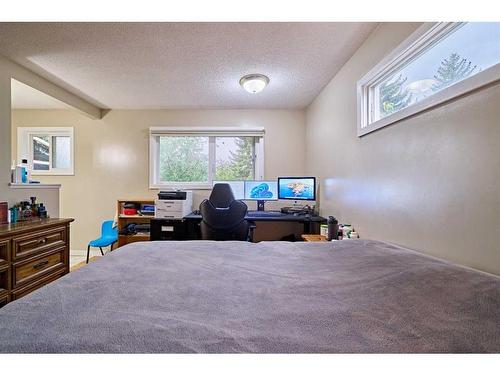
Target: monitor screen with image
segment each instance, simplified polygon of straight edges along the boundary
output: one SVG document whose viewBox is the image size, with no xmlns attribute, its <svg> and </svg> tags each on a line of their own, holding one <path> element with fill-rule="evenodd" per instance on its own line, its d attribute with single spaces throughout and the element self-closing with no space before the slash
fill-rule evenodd
<svg viewBox="0 0 500 375">
<path fill-rule="evenodd" d="M 314 201 L 316 197 L 316 177 L 278 177 L 278 183 L 279 199 L 298 200 L 303 200 Z"/>
<path fill-rule="evenodd" d="M 245 200 L 259 200 L 263 201 L 276 200 L 278 199 L 277 182 L 276 180 L 263 180 L 261 181 L 245 181 Z"/>
<path fill-rule="evenodd" d="M 213 186 L 217 183 L 225 183 L 230 185 L 236 200 L 241 200 L 245 199 L 245 188 L 244 181 L 224 181 L 218 180 L 220 181 L 213 181 Z"/>
</svg>

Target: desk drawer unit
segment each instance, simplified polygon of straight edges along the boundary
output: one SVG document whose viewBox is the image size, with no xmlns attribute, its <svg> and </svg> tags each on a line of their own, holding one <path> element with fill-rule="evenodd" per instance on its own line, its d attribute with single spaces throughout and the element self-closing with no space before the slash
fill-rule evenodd
<svg viewBox="0 0 500 375">
<path fill-rule="evenodd" d="M 58 227 L 50 230 L 40 231 L 28 235 L 16 237 L 13 238 L 12 257 L 13 261 L 38 254 L 57 247 L 63 246 L 67 244 L 66 233 L 66 227 Z"/>
<path fill-rule="evenodd" d="M 160 219 L 151 219 L 151 241 L 162 240 L 181 240 L 185 239 L 185 224 L 182 220 Z"/>
</svg>

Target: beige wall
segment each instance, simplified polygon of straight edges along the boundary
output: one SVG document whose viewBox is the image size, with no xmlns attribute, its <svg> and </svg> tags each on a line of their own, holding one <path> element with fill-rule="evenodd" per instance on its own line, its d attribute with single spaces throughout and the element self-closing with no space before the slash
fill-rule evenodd
<svg viewBox="0 0 500 375">
<path fill-rule="evenodd" d="M 36 196 L 45 202 L 53 215 L 57 216 L 59 208 L 59 197 L 57 189 L 43 189 L 39 187 L 36 189 L 14 189 L 9 187 L 11 168 L 11 131 L 12 127 L 11 116 L 11 79 L 14 78 L 62 101 L 76 108 L 82 113 L 94 118 L 100 118 L 101 114 L 101 110 L 92 104 L 69 92 L 43 78 L 21 66 L 1 56 L 0 57 L 0 201 L 6 201 L 11 205 L 21 200 L 25 200 L 32 196 Z"/>
<path fill-rule="evenodd" d="M 22 186 L 22 187 L 9 188 L 9 196 L 7 200 L 10 206 L 22 201 L 29 201 L 31 197 L 36 197 L 38 202 L 44 204 L 50 217 L 55 218 L 60 217 L 60 203 L 59 188 L 55 187 L 45 187 L 37 186 L 39 187 Z"/>
<path fill-rule="evenodd" d="M 356 81 L 416 29 L 419 24 L 384 24 L 376 30 L 310 106 L 307 111 L 307 171 L 321 177 L 321 204 L 323 213 L 339 216 L 341 221 L 352 223 L 362 237 L 385 240 L 486 271 L 500 274 L 500 246 L 498 240 L 500 219 L 500 85 L 496 85 L 360 138 L 356 136 Z"/>
<path fill-rule="evenodd" d="M 10 181 L 10 169 L 11 163 L 10 159 L 11 145 L 10 139 L 11 131 L 11 82 L 11 78 L 7 71 L 0 69 L 0 201 L 8 201 L 9 197 L 9 189 L 8 184 Z"/>
<path fill-rule="evenodd" d="M 390 241 L 431 254 L 480 269 L 500 274 L 500 255 L 496 232 L 500 226 L 500 171 L 499 167 L 500 153 L 500 86 L 496 85 L 360 138 L 356 138 L 356 96 L 355 85 L 358 79 L 417 28 L 419 23 L 383 24 L 376 30 L 309 107 L 306 111 L 224 110 L 148 111 L 111 111 L 101 120 L 92 120 L 74 111 L 17 110 L 13 112 L 12 126 L 74 126 L 76 139 L 76 176 L 39 178 L 44 182 L 61 184 L 61 216 L 74 216 L 72 249 L 84 249 L 88 240 L 98 235 L 100 221 L 113 216 L 116 198 L 155 196 L 155 191 L 148 190 L 148 127 L 161 125 L 262 126 L 266 128 L 266 178 L 287 174 L 311 174 L 319 176 L 322 214 L 335 214 L 344 222 L 351 222 L 363 237 Z M 5 183 L 8 179 L 10 162 L 10 75 L 0 68 L 0 194 L 10 194 Z M 197 203 L 207 192 L 197 192 Z"/>
<path fill-rule="evenodd" d="M 17 142 L 15 138 L 16 126 L 75 126 L 75 176 L 37 176 L 36 178 L 47 183 L 61 183 L 61 216 L 76 218 L 72 226 L 72 249 L 86 249 L 88 241 L 96 237 L 99 232 L 100 221 L 114 217 L 117 199 L 154 198 L 157 191 L 148 189 L 148 132 L 150 126 L 261 126 L 265 128 L 265 178 L 274 178 L 280 175 L 302 175 L 305 171 L 305 112 L 289 110 L 162 110 L 137 111 L 112 110 L 101 120 L 93 120 L 74 111 L 66 110 L 13 110 L 12 115 L 12 155 L 15 159 Z M 195 191 L 195 206 L 207 195 L 207 191 Z"/>
</svg>

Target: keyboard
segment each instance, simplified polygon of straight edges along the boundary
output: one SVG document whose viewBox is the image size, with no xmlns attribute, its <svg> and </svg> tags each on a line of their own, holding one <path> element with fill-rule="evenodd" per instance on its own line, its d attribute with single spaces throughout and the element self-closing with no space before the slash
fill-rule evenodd
<svg viewBox="0 0 500 375">
<path fill-rule="evenodd" d="M 287 215 L 285 214 L 284 214 L 279 211 L 248 211 L 247 216 L 254 217 L 279 217 Z"/>
</svg>

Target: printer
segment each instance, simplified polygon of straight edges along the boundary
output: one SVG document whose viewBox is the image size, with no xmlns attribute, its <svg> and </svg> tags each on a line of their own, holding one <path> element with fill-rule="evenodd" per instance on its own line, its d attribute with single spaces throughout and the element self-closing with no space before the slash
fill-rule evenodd
<svg viewBox="0 0 500 375">
<path fill-rule="evenodd" d="M 173 191 L 159 191 L 158 197 L 155 201 L 155 218 L 168 219 L 181 219 L 192 212 L 192 206 L 193 202 L 192 191 L 184 191 L 177 190 Z"/>
</svg>

